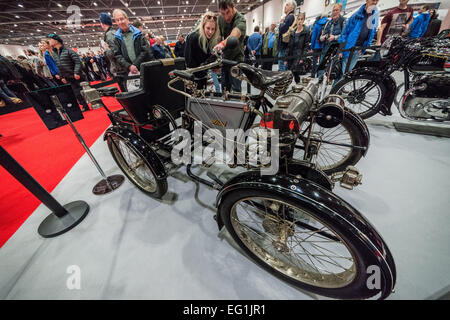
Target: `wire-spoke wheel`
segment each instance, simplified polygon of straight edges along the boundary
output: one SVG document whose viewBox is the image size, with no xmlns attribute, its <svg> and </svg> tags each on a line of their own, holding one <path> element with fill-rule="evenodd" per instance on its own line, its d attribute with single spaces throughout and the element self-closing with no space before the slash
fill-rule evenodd
<svg viewBox="0 0 450 320">
<path fill-rule="evenodd" d="M 109 149 L 115 161 L 131 182 L 137 186 L 141 190 L 152 197 L 159 198 L 163 196 L 167 191 L 168 187 L 166 179 L 158 180 L 153 173 L 149 165 L 140 153 L 136 151 L 134 147 L 127 140 L 115 135 L 109 135 L 107 140 Z"/>
<path fill-rule="evenodd" d="M 256 263 L 276 276 L 300 288 L 319 294 L 336 298 L 347 298 L 351 299 L 366 298 L 377 294 L 367 288 L 366 282 L 367 276 L 366 269 L 373 261 L 373 255 L 360 241 L 357 234 L 352 234 L 342 221 L 329 217 L 325 222 L 327 215 L 321 213 L 318 209 L 308 208 L 306 204 L 300 200 L 296 199 L 289 194 L 280 195 L 263 190 L 249 189 L 240 189 L 229 193 L 222 201 L 219 207 L 219 214 L 226 228 L 236 242 Z"/>
<path fill-rule="evenodd" d="M 344 117 L 343 122 L 334 128 L 324 128 L 316 123 L 312 123 L 311 136 L 311 141 L 309 149 L 313 155 L 312 160 L 316 165 L 318 169 L 322 170 L 327 174 L 331 174 L 343 170 L 350 165 L 355 165 L 360 159 L 364 153 L 362 149 L 354 147 L 363 147 L 362 139 L 362 135 L 359 128 L 350 117 Z M 304 156 L 303 142 L 299 139 L 296 143 L 295 149 L 293 155 L 294 159 L 301 160 Z M 305 136 L 308 132 L 309 122 L 302 123 L 301 132 L 305 132 Z"/>
<path fill-rule="evenodd" d="M 345 100 L 346 106 L 364 119 L 369 118 L 378 113 L 381 107 L 381 103 L 386 90 L 383 84 L 370 78 L 366 75 L 361 74 L 350 78 L 344 78 L 334 85 L 331 91 L 331 94 L 338 94 Z"/>
</svg>

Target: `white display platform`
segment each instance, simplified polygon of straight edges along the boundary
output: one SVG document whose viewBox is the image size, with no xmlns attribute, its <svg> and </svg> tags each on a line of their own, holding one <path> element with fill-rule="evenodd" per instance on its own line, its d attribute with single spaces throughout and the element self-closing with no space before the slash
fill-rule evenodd
<svg viewBox="0 0 450 320">
<path fill-rule="evenodd" d="M 37 233 L 38 226 L 50 212 L 42 204 L 0 250 L 0 299 L 315 299 L 319 298 L 293 288 L 267 273 L 246 258 L 226 241 L 219 238 L 217 225 L 213 218 L 216 192 L 203 186 L 197 187 L 182 171 L 174 177 L 169 177 L 169 191 L 162 202 L 148 197 L 127 181 L 116 192 L 103 196 L 95 196 L 90 192 L 99 179 L 98 173 L 88 157 L 84 155 L 51 194 L 61 203 L 84 199 L 92 208 L 84 221 L 70 232 L 55 238 L 43 239 Z M 370 126 L 371 145 L 367 156 L 357 166 L 364 175 L 363 184 L 352 192 L 336 186 L 335 192 L 362 212 L 378 230 L 392 251 L 397 267 L 397 290 L 388 299 L 426 299 L 449 287 L 450 279 L 450 139 L 402 133 L 381 126 Z M 120 173 L 101 136 L 91 149 L 107 175 Z M 71 266 L 78 266 L 81 273 L 81 288 L 71 290 L 67 286 Z"/>
</svg>

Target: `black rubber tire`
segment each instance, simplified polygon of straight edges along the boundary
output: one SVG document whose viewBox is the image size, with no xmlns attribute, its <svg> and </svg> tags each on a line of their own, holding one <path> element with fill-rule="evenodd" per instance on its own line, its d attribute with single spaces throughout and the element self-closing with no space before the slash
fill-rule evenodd
<svg viewBox="0 0 450 320">
<path fill-rule="evenodd" d="M 344 127 L 349 133 L 351 137 L 352 141 L 352 145 L 359 146 L 364 146 L 363 137 L 359 127 L 355 121 L 351 116 L 347 116 L 348 112 L 345 112 L 343 122 L 339 125 Z M 317 167 L 328 175 L 341 171 L 345 170 L 349 165 L 354 166 L 360 160 L 364 153 L 364 150 L 360 149 L 352 148 L 350 156 L 342 163 L 336 166 L 328 169 L 324 169 L 319 166 Z M 303 160 L 303 158 L 294 157 L 295 160 Z M 321 128 L 316 122 L 313 126 Z M 326 129 L 324 127 L 323 130 L 335 130 L 335 128 Z M 322 148 L 326 148 L 325 143 Z M 320 148 L 319 153 L 320 155 Z"/>
<path fill-rule="evenodd" d="M 358 80 L 363 80 L 374 81 L 368 75 L 360 74 L 349 78 L 345 77 L 335 84 L 331 89 L 330 94 L 336 94 L 341 96 L 345 99 L 346 107 L 350 109 L 359 115 L 363 119 L 367 119 L 377 114 L 380 110 L 382 101 L 386 94 L 386 88 L 381 82 L 377 82 L 377 86 L 379 87 L 380 93 L 380 98 L 375 106 L 362 112 L 359 110 L 355 110 L 349 102 L 347 98 L 340 91 L 344 86 L 353 81 Z"/>
<path fill-rule="evenodd" d="M 264 190 L 250 189 L 239 189 L 230 192 L 222 200 L 218 210 L 218 214 L 227 230 L 234 240 L 247 255 L 258 265 L 273 275 L 286 282 L 298 288 L 324 296 L 339 299 L 366 299 L 379 294 L 381 290 L 373 289 L 369 289 L 367 285 L 367 281 L 370 275 L 367 272 L 369 266 L 378 265 L 378 259 L 372 250 L 369 249 L 361 240 L 357 232 L 353 232 L 347 220 L 337 220 L 336 216 L 331 213 L 317 212 L 304 201 L 296 199 L 287 192 L 280 194 Z M 236 202 L 246 197 L 266 197 L 285 202 L 291 205 L 299 207 L 306 211 L 316 219 L 324 223 L 324 217 L 327 217 L 326 225 L 336 233 L 346 244 L 355 259 L 356 271 L 356 275 L 352 282 L 345 286 L 340 288 L 325 288 L 311 285 L 292 278 L 270 266 L 270 265 L 256 255 L 242 242 L 231 224 L 231 210 Z M 385 283 L 384 274 L 381 277 L 381 289 L 383 289 Z"/>
<path fill-rule="evenodd" d="M 156 185 L 155 191 L 151 191 L 147 190 L 137 182 L 133 176 L 131 176 L 127 169 L 122 166 L 126 165 L 126 161 L 123 157 L 119 149 L 116 154 L 115 149 L 116 147 L 112 140 L 113 136 L 109 135 L 107 138 L 108 147 L 113 158 L 119 167 L 131 182 L 143 192 L 148 195 L 154 198 L 159 199 L 167 192 L 168 188 L 167 178 L 161 179 L 155 179 Z M 141 159 L 146 167 L 152 172 L 151 166 L 144 158 L 134 147 L 133 145 L 126 140 L 121 138 L 120 136 L 114 136 L 114 138 L 119 139 L 125 143 L 127 147 L 133 151 L 135 155 Z M 122 159 L 117 158 L 122 156 Z"/>
</svg>

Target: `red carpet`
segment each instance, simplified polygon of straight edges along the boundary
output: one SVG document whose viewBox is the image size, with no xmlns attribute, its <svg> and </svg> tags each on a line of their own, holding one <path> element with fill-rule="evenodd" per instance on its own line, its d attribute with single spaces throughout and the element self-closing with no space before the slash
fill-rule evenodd
<svg viewBox="0 0 450 320">
<path fill-rule="evenodd" d="M 6 151 L 14 157 L 50 194 L 58 184 L 85 152 L 72 130 L 68 125 L 49 131 L 33 108 L 27 109 L 0 116 L 0 134 L 4 135 L 0 139 L 0 143 Z M 41 202 L 11 176 L 4 168 L 0 166 L 0 179 L 1 183 L 0 198 L 0 248 L 15 233 Z M 82 113 L 85 118 L 74 123 L 77 129 L 85 140 L 87 145 L 91 146 L 111 123 L 105 110 L 102 108 Z M 113 97 L 104 97 L 103 100 L 106 106 L 112 111 L 120 109 L 120 104 Z"/>
</svg>

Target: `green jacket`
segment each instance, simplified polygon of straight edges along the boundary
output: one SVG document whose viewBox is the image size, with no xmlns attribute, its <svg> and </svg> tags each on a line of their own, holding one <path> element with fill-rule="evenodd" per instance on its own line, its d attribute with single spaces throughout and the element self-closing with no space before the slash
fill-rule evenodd
<svg viewBox="0 0 450 320">
<path fill-rule="evenodd" d="M 263 37 L 262 54 L 263 56 L 267 56 L 268 52 L 268 46 L 269 32 L 266 32 Z M 277 45 L 278 39 L 278 32 L 276 29 L 275 34 L 275 40 L 273 45 L 273 49 L 272 53 L 273 57 L 277 57 L 278 55 Z"/>
</svg>

